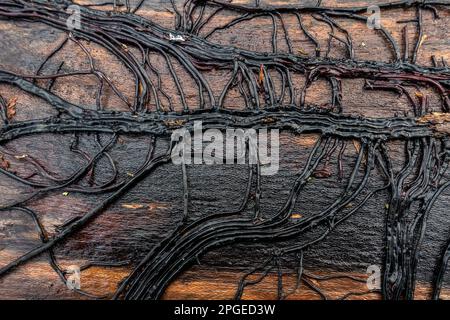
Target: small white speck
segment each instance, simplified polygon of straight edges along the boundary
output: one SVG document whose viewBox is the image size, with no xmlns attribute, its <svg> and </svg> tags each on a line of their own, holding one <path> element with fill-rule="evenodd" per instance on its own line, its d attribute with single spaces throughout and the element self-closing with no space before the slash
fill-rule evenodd
<svg viewBox="0 0 450 320">
<path fill-rule="evenodd" d="M 184 37 L 181 35 L 173 35 L 171 32 L 169 35 L 169 40 L 172 41 L 177 41 L 181 42 L 185 41 Z"/>
</svg>

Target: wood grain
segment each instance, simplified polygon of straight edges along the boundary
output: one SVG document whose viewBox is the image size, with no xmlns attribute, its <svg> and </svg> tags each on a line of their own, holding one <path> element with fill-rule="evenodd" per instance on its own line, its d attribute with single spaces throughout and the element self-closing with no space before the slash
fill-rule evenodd
<svg viewBox="0 0 450 320">
<path fill-rule="evenodd" d="M 147 178 L 111 208 L 107 210 L 79 233 L 57 247 L 55 253 L 62 266 L 81 265 L 89 261 L 130 261 L 129 267 L 93 267 L 82 272 L 82 289 L 96 295 L 112 294 L 118 285 L 150 250 L 173 230 L 182 217 L 182 177 L 180 167 L 165 165 Z M 317 275 L 348 274 L 365 279 L 367 265 L 381 265 L 383 258 L 383 209 L 387 200 L 387 194 L 379 194 L 349 220 L 350 227 L 343 227 L 305 255 L 305 269 Z M 251 248 L 241 245 L 216 249 L 199 258 L 199 264 L 184 272 L 166 290 L 164 299 L 232 299 L 239 280 L 246 271 L 267 256 L 267 247 L 262 244 Z M 0 68 L 26 74 L 34 73 L 44 57 L 64 39 L 65 34 L 44 25 L 0 20 Z M 189 182 L 192 189 L 190 209 L 191 219 L 228 208 L 237 208 L 242 198 L 247 179 L 246 166 L 188 167 Z M 80 299 L 87 298 L 69 290 L 49 265 L 45 254 L 0 279 L 0 299 Z M 280 173 L 273 177 L 264 177 L 262 207 L 265 215 L 274 212 L 286 198 L 289 186 L 318 137 L 312 134 L 297 136 L 282 132 Z M 5 145 L 15 156 L 31 154 L 59 177 L 68 177 L 83 161 L 69 152 L 71 135 L 55 136 L 45 134 L 40 136 L 27 136 Z M 408 100 L 394 93 L 362 90 L 364 79 L 343 81 L 344 114 L 368 117 L 388 117 L 409 112 Z M 450 220 L 446 217 L 450 195 L 447 191 L 437 202 L 431 215 L 425 249 L 419 267 L 419 280 L 416 299 L 429 299 L 430 284 L 436 265 L 436 257 L 449 235 Z M 92 208 L 104 195 L 83 196 L 75 193 L 57 192 L 35 200 L 31 206 L 38 214 L 50 236 L 54 235 L 58 226 Z M 17 211 L 3 212 L 0 221 L 0 267 L 39 244 L 39 239 L 29 217 Z M 271 19 L 261 18 L 215 34 L 209 41 L 262 52 L 270 51 Z M 419 52 L 418 64 L 431 66 L 431 55 L 450 61 L 450 39 L 446 33 L 450 22 L 450 10 L 444 10 L 440 20 L 434 20 L 430 11 L 423 12 L 426 38 Z M 392 58 L 382 37 L 362 25 L 342 20 L 354 38 L 356 59 L 387 61 Z M 342 183 L 334 178 L 326 181 L 317 180 L 308 187 L 296 206 L 296 213 L 303 217 L 316 212 L 331 202 L 342 188 Z M 137 168 L 142 161 L 149 143 L 149 136 L 121 136 L 121 142 L 110 152 L 117 162 L 121 179 Z M 134 93 L 134 81 L 129 71 L 104 49 L 92 43 L 84 43 L 95 59 L 96 66 L 110 77 L 115 85 L 130 98 Z M 94 108 L 97 83 L 93 77 L 68 77 L 56 81 L 53 88 L 55 93 L 70 101 Z M 10 86 L 1 84 L 0 93 L 7 101 L 17 97 L 16 113 L 12 121 L 42 118 L 56 113 L 49 105 Z M 65 49 L 56 55 L 44 69 L 45 74 L 54 72 L 60 61 L 64 61 L 66 70 L 86 68 L 87 62 L 81 49 L 70 42 Z M 137 13 L 168 28 L 173 28 L 174 18 L 169 1 L 148 0 Z M 343 297 L 347 292 L 367 292 L 365 284 L 343 279 L 316 283 L 332 299 Z M 32 191 L 0 173 L 0 204 L 4 205 L 27 196 Z M 243 299 L 276 299 L 276 274 L 271 273 L 260 283 L 245 290 Z M 413 18 L 414 10 L 393 10 L 382 14 L 383 25 L 391 30 L 395 39 L 401 44 L 401 26 L 395 21 Z M 305 52 L 312 57 L 314 48 L 299 30 L 294 16 L 288 16 L 285 21 L 296 52 Z M 318 80 L 308 89 L 306 101 L 328 108 L 331 89 L 325 81 Z M 162 58 L 155 54 L 150 61 L 161 72 L 163 86 L 181 111 L 181 105 L 174 83 Z M 198 98 L 196 86 L 177 62 L 173 61 L 176 71 L 180 73 L 189 105 L 196 105 Z M 22 176 L 30 175 L 34 168 L 24 160 L 0 151 L 9 162 L 9 169 Z M 204 74 L 218 96 L 230 74 L 222 69 Z M 290 256 L 285 259 L 283 267 L 285 290 L 294 288 L 296 259 Z M 328 26 L 305 16 L 305 25 L 325 45 Z M 127 106 L 107 89 L 101 100 L 106 109 L 125 111 Z M 303 285 L 291 295 L 289 299 L 319 299 L 318 295 Z M 399 165 L 403 158 L 403 144 L 395 141 L 389 144 L 389 152 Z M 347 173 L 357 154 L 357 148 L 349 146 L 343 155 Z M 226 101 L 227 108 L 243 108 L 243 102 L 236 90 Z M 363 1 L 328 1 L 321 1 L 324 6 L 368 5 Z M 222 25 L 236 16 L 230 12 L 223 12 L 214 19 L 210 26 Z M 429 88 L 420 88 L 421 92 L 427 96 L 433 109 L 439 105 L 438 95 Z M 337 42 L 333 42 L 332 58 L 343 58 L 346 50 Z M 108 175 L 110 171 L 104 158 L 95 169 L 98 176 Z M 93 138 L 83 137 L 80 142 L 85 150 L 94 150 Z M 301 90 L 305 81 L 303 75 L 296 74 L 293 78 L 296 90 Z M 348 297 L 350 299 L 380 299 L 379 293 Z M 278 39 L 280 51 L 287 51 L 281 30 Z M 411 44 L 415 42 L 416 30 L 411 26 L 408 33 Z M 161 138 L 156 151 L 162 153 L 168 142 Z M 441 293 L 442 298 L 450 298 L 450 288 Z M 290 3 L 282 0 L 269 2 L 274 5 Z M 337 177 L 337 165 L 333 163 L 333 175 Z M 93 1 L 83 0 L 77 2 L 84 5 Z M 385 1 L 370 1 L 371 5 Z M 211 30 L 206 27 L 202 35 Z M 133 7 L 138 1 L 130 1 Z"/>
</svg>

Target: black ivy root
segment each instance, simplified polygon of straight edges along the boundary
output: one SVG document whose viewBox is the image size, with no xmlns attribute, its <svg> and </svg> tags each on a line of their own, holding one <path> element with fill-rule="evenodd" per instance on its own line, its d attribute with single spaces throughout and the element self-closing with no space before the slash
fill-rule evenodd
<svg viewBox="0 0 450 320">
<path fill-rule="evenodd" d="M 69 0 L 43 1 L 1 0 L 0 5 L 0 20 L 24 21 L 32 25 L 39 22 L 66 32 L 67 36 L 42 62 L 34 74 L 20 74 L 0 69 L 0 83 L 14 86 L 31 95 L 41 98 L 58 111 L 57 116 L 26 121 L 9 121 L 7 102 L 0 96 L 0 143 L 4 144 L 22 136 L 46 133 L 75 135 L 71 150 L 86 157 L 85 164 L 70 176 L 63 179 L 53 174 L 29 154 L 26 159 L 36 168 L 36 175 L 46 178 L 40 182 L 20 176 L 0 165 L 0 173 L 35 190 L 27 198 L 2 206 L 0 211 L 14 210 L 30 215 L 43 243 L 0 269 L 0 277 L 40 255 L 48 255 L 50 263 L 64 282 L 67 274 L 55 259 L 54 248 L 82 229 L 160 166 L 169 162 L 174 142 L 163 153 L 155 154 L 156 137 L 168 137 L 175 128 L 193 129 L 194 120 L 204 120 L 204 128 L 224 129 L 231 127 L 275 128 L 296 134 L 315 133 L 320 136 L 289 190 L 289 196 L 278 211 L 263 219 L 259 215 L 260 181 L 259 164 L 250 166 L 247 191 L 238 210 L 189 219 L 189 186 L 183 165 L 184 218 L 173 232 L 148 253 L 121 284 L 113 297 L 120 299 L 158 299 L 172 280 L 207 251 L 234 243 L 251 242 L 281 244 L 263 263 L 242 276 L 235 297 L 240 298 L 247 286 L 257 283 L 275 269 L 278 276 L 278 298 L 285 298 L 303 284 L 326 300 L 326 294 L 313 283 L 341 277 L 354 281 L 366 281 L 350 276 L 319 277 L 303 271 L 303 252 L 326 237 L 362 207 L 377 193 L 388 192 L 390 201 L 386 205 L 386 246 L 381 291 L 384 299 L 413 299 L 420 251 L 431 209 L 438 198 L 450 184 L 447 175 L 449 145 L 446 126 L 449 108 L 450 71 L 445 62 L 432 57 L 433 68 L 416 64 L 423 38 L 423 11 L 431 11 L 437 19 L 441 10 L 449 10 L 450 4 L 445 1 L 398 1 L 379 5 L 382 10 L 416 9 L 417 42 L 411 46 L 404 28 L 403 46 L 398 44 L 387 28 L 377 29 L 392 54 L 390 62 L 356 61 L 352 36 L 337 20 L 345 19 L 359 23 L 367 22 L 366 7 L 332 8 L 317 6 L 285 6 L 241 5 L 219 0 L 186 0 L 182 8 L 172 2 L 176 28 L 168 29 L 137 15 L 144 5 L 142 0 L 133 9 L 128 2 L 80 6 L 82 25 L 80 29 L 69 29 L 67 25 Z M 410 104 L 410 112 L 401 117 L 371 119 L 344 115 L 342 101 L 342 79 L 365 79 L 364 90 L 393 91 L 406 96 Z M 106 198 L 84 214 L 63 224 L 53 237 L 49 237 L 39 217 L 28 205 L 34 200 L 58 189 L 87 194 L 106 194 Z M 290 219 L 297 199 L 313 176 L 323 173 L 333 155 L 338 158 L 340 180 L 345 182 L 345 189 L 332 203 L 317 213 L 294 223 Z M 272 52 L 256 52 L 213 43 L 211 39 L 217 32 L 259 17 L 268 17 L 272 20 L 271 40 Z M 146 157 L 138 169 L 125 180 L 120 180 L 111 151 L 123 134 L 146 135 L 151 137 Z M 85 40 L 96 43 L 110 52 L 132 73 L 135 82 L 134 95 L 130 100 L 98 67 L 84 44 Z M 56 79 L 74 76 L 95 76 L 99 84 L 95 109 L 69 102 L 51 91 Z M 74 43 L 82 49 L 88 62 L 86 69 L 67 72 L 60 63 L 56 73 L 43 75 L 44 66 L 69 43 Z M 305 104 L 306 91 L 318 78 L 328 81 L 333 90 L 329 108 Z M 297 255 L 299 262 L 296 287 L 288 292 L 283 288 L 281 258 L 289 254 Z M 295 16 L 297 27 L 316 49 L 313 55 L 295 52 L 285 15 Z M 181 109 L 163 89 L 160 70 L 150 62 L 149 54 L 161 55 L 180 98 Z M 439 126 L 430 115 L 428 100 L 422 94 L 410 95 L 409 87 L 430 87 L 440 96 Z M 395 173 L 386 145 L 393 140 L 404 140 L 406 157 L 403 169 Z M 218 69 L 228 71 L 231 75 L 218 96 L 214 94 L 203 72 Z M 303 22 L 306 15 L 327 25 L 330 31 L 326 49 Z M 438 300 L 450 255 L 448 247 L 443 249 L 434 283 L 433 298 Z M 107 87 L 129 108 L 123 112 L 105 110 L 101 97 Z M 358 154 L 349 173 L 343 174 L 341 159 L 347 143 L 359 143 Z M 197 89 L 197 101 L 194 105 L 187 97 L 175 61 L 180 65 Z M 89 156 L 78 148 L 79 135 L 88 133 L 94 136 L 98 152 Z M 100 159 L 108 159 L 110 178 L 100 184 L 92 171 Z M 245 105 L 242 111 L 229 110 L 225 103 L 232 89 L 237 89 Z M 214 17 L 225 11 L 238 15 L 227 23 L 209 28 Z M 345 47 L 346 57 L 340 60 L 328 58 L 335 40 Z M 376 189 L 368 188 L 375 169 L 382 173 L 386 184 Z M 294 73 L 302 74 L 306 81 L 302 90 L 295 90 L 293 80 Z M 312 233 L 310 240 L 287 245 L 284 240 L 297 238 Z M 280 38 L 286 44 L 287 52 L 279 51 Z M 80 182 L 89 176 L 90 186 L 81 186 Z M 247 210 L 255 210 L 252 218 L 242 213 Z M 281 79 L 279 88 L 274 83 L 275 74 Z M 103 263 L 99 265 L 123 265 L 123 262 Z M 38 85 L 39 80 L 48 80 L 46 87 Z M 342 300 L 349 296 L 369 293 L 347 293 Z M 97 263 L 92 262 L 81 269 L 85 270 Z M 93 295 L 79 290 L 79 294 Z M 5 147 L 1 153 L 9 154 Z"/>
</svg>

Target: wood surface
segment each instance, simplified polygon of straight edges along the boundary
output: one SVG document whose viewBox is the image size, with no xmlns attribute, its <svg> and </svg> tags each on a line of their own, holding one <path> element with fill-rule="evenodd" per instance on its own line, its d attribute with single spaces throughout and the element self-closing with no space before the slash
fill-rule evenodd
<svg viewBox="0 0 450 320">
<path fill-rule="evenodd" d="M 160 168 L 80 232 L 57 247 L 55 253 L 62 267 L 100 261 L 129 261 L 131 265 L 116 267 L 92 267 L 82 272 L 82 289 L 96 295 L 111 294 L 139 261 L 176 226 L 182 217 L 182 177 L 180 167 L 170 164 Z M 387 193 L 374 198 L 342 227 L 324 241 L 305 253 L 305 270 L 315 275 L 346 274 L 365 279 L 367 265 L 382 265 L 384 228 L 383 215 Z M 216 249 L 199 258 L 199 263 L 182 273 L 167 289 L 163 299 L 233 299 L 240 278 L 248 270 L 267 256 L 267 244 L 251 246 L 239 245 Z M 64 33 L 39 23 L 0 21 L 0 68 L 24 74 L 33 74 L 46 55 L 64 39 Z M 189 184 L 192 189 L 190 210 L 191 218 L 239 206 L 246 185 L 247 171 L 245 166 L 192 166 L 188 167 Z M 69 290 L 49 265 L 45 253 L 0 279 L 0 299 L 83 299 L 87 298 Z M 287 195 L 289 186 L 318 137 L 313 134 L 297 135 L 281 132 L 281 170 L 276 176 L 263 178 L 262 210 L 268 214 L 280 207 Z M 71 135 L 24 136 L 5 145 L 14 155 L 31 154 L 59 177 L 69 176 L 83 161 L 69 150 Z M 407 112 L 410 108 L 405 97 L 399 97 L 396 93 L 363 90 L 364 79 L 343 81 L 343 105 L 345 114 L 367 117 L 390 117 Z M 420 263 L 416 299 L 428 299 L 437 256 L 450 233 L 450 220 L 447 216 L 450 193 L 446 191 L 437 202 L 431 215 L 424 253 Z M 83 214 L 104 196 L 56 192 L 34 200 L 30 206 L 37 212 L 50 236 L 54 235 L 57 227 L 72 218 Z M 20 212 L 9 211 L 0 216 L 0 267 L 39 244 L 40 240 L 29 217 Z M 262 52 L 271 51 L 270 43 L 272 23 L 269 18 L 258 18 L 214 35 L 209 41 Z M 450 61 L 449 10 L 443 10 L 439 20 L 434 20 L 431 12 L 425 11 L 423 15 L 426 38 L 419 51 L 418 64 L 431 66 L 431 55 Z M 384 40 L 362 23 L 355 23 L 342 19 L 341 23 L 350 31 L 355 43 L 355 55 L 358 60 L 388 61 L 392 58 Z M 142 163 L 150 138 L 143 136 L 123 135 L 112 153 L 123 179 Z M 104 49 L 92 43 L 84 43 L 95 59 L 96 66 L 108 75 L 119 89 L 131 97 L 134 93 L 134 81 L 129 71 Z M 295 211 L 302 216 L 316 212 L 331 202 L 342 187 L 337 178 L 324 181 L 320 179 L 307 188 Z M 57 79 L 53 87 L 54 92 L 68 100 L 87 106 L 94 106 L 97 81 L 92 77 L 77 76 Z M 17 98 L 16 111 L 13 121 L 41 118 L 55 113 L 51 107 L 11 86 L 0 84 L 0 93 L 7 100 Z M 137 13 L 168 28 L 174 28 L 174 17 L 169 0 L 147 0 Z M 67 70 L 87 67 L 87 61 L 81 49 L 72 42 L 50 61 L 43 71 L 53 73 L 62 60 Z M 316 282 L 332 300 L 352 292 L 362 293 L 368 290 L 365 284 L 346 279 Z M 277 299 L 277 273 L 270 273 L 262 282 L 245 290 L 243 299 Z M 26 196 L 32 191 L 0 173 L 0 203 L 4 205 Z M 382 14 L 382 22 L 402 44 L 402 25 L 395 22 L 414 17 L 414 10 L 395 9 Z M 293 15 L 284 18 L 295 50 L 312 56 L 315 49 L 300 31 Z M 307 91 L 307 101 L 327 108 L 330 103 L 330 89 L 328 83 L 319 79 Z M 161 73 L 164 87 L 180 109 L 179 97 L 162 57 L 155 54 L 151 60 Z M 293 255 L 283 261 L 283 280 L 286 292 L 294 287 L 296 259 Z M 22 176 L 31 174 L 34 167 L 21 159 L 0 151 L 9 162 L 9 169 Z M 305 16 L 305 26 L 315 34 L 325 47 L 328 31 L 328 26 Z M 230 74 L 220 69 L 205 74 L 218 96 Z M 101 100 L 108 109 L 126 111 L 126 106 L 111 92 L 106 92 Z M 197 89 L 185 74 L 182 78 L 188 103 L 196 105 Z M 302 285 L 288 299 L 316 299 L 321 298 L 313 291 Z M 323 6 L 346 6 L 376 4 L 384 1 L 324 1 Z M 401 163 L 404 152 L 401 142 L 392 141 L 389 145 L 390 155 Z M 222 25 L 236 15 L 225 10 L 201 33 L 206 34 L 211 26 Z M 358 145 L 348 146 L 344 155 L 345 170 L 350 170 L 349 164 L 356 158 Z M 227 108 L 243 108 L 243 102 L 237 92 L 226 100 Z M 439 105 L 439 97 L 430 89 L 421 87 L 421 92 L 429 97 L 431 108 Z M 335 41 L 330 56 L 337 59 L 345 56 L 344 46 Z M 96 174 L 108 176 L 109 165 L 102 160 L 96 168 Z M 84 149 L 93 150 L 93 139 L 87 136 L 80 141 Z M 278 45 L 280 51 L 287 51 L 286 45 L 279 25 Z M 353 299 L 380 299 L 379 293 L 347 297 Z M 300 91 L 305 79 L 299 74 L 294 76 L 295 87 Z M 408 33 L 411 45 L 416 39 L 416 30 L 412 24 Z M 162 152 L 168 142 L 162 138 L 158 143 L 158 152 Z M 272 5 L 293 3 L 289 1 L 260 1 Z M 450 289 L 444 289 L 440 298 L 450 298 Z M 183 73 L 182 67 L 173 61 L 177 72 Z M 93 3 L 89 0 L 79 0 L 79 4 Z M 333 175 L 337 176 L 337 167 L 333 163 Z"/>
</svg>

